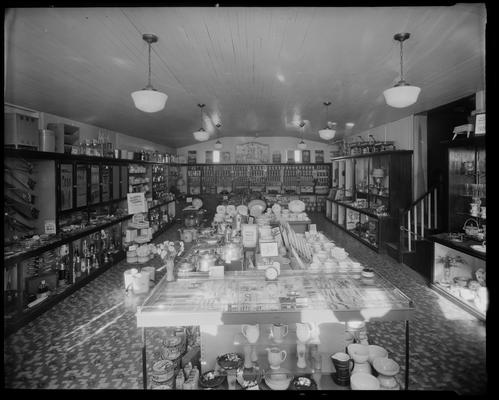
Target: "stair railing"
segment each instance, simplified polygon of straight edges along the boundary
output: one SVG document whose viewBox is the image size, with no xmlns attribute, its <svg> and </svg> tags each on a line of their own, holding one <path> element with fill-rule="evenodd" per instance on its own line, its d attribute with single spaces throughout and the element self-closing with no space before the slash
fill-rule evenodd
<svg viewBox="0 0 499 400">
<path fill-rule="evenodd" d="M 419 240 L 425 237 L 425 229 L 437 229 L 438 221 L 438 193 L 437 186 L 433 186 L 425 193 L 413 202 L 406 208 L 401 210 L 399 214 L 399 225 L 400 227 L 398 249 L 398 261 L 402 262 L 402 256 L 404 249 L 412 252 L 414 240 Z"/>
</svg>

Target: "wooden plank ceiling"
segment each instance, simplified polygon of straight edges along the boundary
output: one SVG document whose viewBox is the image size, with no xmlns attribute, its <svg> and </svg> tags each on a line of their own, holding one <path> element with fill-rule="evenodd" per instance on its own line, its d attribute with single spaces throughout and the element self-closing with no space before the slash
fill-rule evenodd
<svg viewBox="0 0 499 400">
<path fill-rule="evenodd" d="M 326 125 L 326 113 L 323 101 L 330 100 L 328 119 L 337 123 L 337 137 L 353 135 L 372 127 L 441 105 L 484 89 L 485 51 L 485 7 L 479 4 L 459 4 L 451 7 L 281 8 L 168 7 L 162 8 L 26 8 L 8 10 L 5 19 L 5 101 L 179 148 L 194 143 L 192 132 L 203 126 L 213 136 L 302 136 L 296 122 L 306 120 L 304 139 L 319 140 L 317 131 Z M 411 38 L 404 43 L 404 73 L 407 81 L 423 89 L 416 105 L 400 110 L 387 107 L 381 92 L 399 80 L 399 44 L 392 39 L 396 32 L 411 32 Z M 144 87 L 147 82 L 147 45 L 142 39 L 142 33 L 155 33 L 160 40 L 152 46 L 152 85 L 169 95 L 165 110 L 154 114 L 143 113 L 134 108 L 130 93 Z M 200 102 L 206 104 L 204 122 L 197 106 Z M 356 123 L 353 128 L 344 128 L 347 122 Z M 213 128 L 216 122 L 222 122 L 221 129 Z"/>
</svg>

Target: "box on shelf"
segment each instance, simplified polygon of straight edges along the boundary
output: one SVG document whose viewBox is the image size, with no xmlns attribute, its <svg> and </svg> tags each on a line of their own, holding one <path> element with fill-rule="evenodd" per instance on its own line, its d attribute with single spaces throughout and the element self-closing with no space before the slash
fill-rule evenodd
<svg viewBox="0 0 499 400">
<path fill-rule="evenodd" d="M 38 118 L 25 115 L 18 113 L 6 113 L 4 116 L 4 146 L 12 146 L 15 148 L 21 148 L 35 150 L 39 150 L 39 143 Z"/>
</svg>

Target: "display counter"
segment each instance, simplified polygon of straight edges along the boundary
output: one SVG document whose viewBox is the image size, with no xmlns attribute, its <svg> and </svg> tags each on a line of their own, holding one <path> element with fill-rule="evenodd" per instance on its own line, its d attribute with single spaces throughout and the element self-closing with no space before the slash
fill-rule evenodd
<svg viewBox="0 0 499 400">
<path fill-rule="evenodd" d="M 168 282 L 165 276 L 156 286 L 137 311 L 137 327 L 142 328 L 143 352 L 144 390 L 147 386 L 146 328 L 199 325 L 201 336 L 201 373 L 213 370 L 220 354 L 228 353 L 247 354 L 249 342 L 241 333 L 241 326 L 259 324 L 260 337 L 254 347 L 256 364 L 268 371 L 267 349 L 276 345 L 272 339 L 272 324 L 288 325 L 289 333 L 278 346 L 288 354 L 282 366 L 292 374 L 317 374 L 320 388 L 331 390 L 345 388 L 334 384 L 330 376 L 334 368 L 329 356 L 337 352 L 345 352 L 345 323 L 349 321 L 404 321 L 406 330 L 406 350 L 405 387 L 408 388 L 409 358 L 409 322 L 415 309 L 412 301 L 384 277 L 374 271 L 368 279 L 359 273 L 334 271 L 329 272 L 298 269 L 292 259 L 288 270 L 283 268 L 277 280 L 266 280 L 264 270 L 226 271 L 220 278 L 211 277 L 207 274 L 182 278 Z M 313 367 L 309 357 L 305 367 L 297 368 L 297 326 L 308 322 L 316 331 L 315 339 L 308 342 L 307 346 L 315 345 L 322 363 Z M 354 262 L 348 258 L 345 263 Z"/>
</svg>

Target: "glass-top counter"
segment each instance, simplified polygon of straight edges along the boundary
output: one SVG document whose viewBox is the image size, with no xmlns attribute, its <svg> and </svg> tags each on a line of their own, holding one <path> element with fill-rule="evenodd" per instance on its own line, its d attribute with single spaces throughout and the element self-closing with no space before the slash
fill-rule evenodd
<svg viewBox="0 0 499 400">
<path fill-rule="evenodd" d="M 348 272 L 313 272 L 309 270 L 283 270 L 276 281 L 267 281 L 262 270 L 225 272 L 224 278 L 195 277 L 168 282 L 165 276 L 157 285 L 137 312 L 138 327 L 213 324 L 211 325 L 253 323 L 332 322 L 355 320 L 397 320 L 410 319 L 413 309 L 412 301 L 388 280 L 375 272 L 373 277 L 365 278 L 358 273 Z"/>
</svg>

